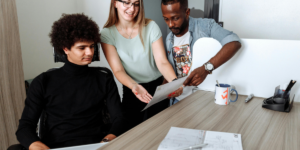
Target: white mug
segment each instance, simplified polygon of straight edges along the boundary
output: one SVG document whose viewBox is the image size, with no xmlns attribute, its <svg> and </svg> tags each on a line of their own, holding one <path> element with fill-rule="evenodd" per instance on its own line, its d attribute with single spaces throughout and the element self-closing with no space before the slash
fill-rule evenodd
<svg viewBox="0 0 300 150">
<path fill-rule="evenodd" d="M 228 84 L 220 84 L 219 83 L 220 87 L 216 84 L 215 91 L 215 103 L 221 105 L 229 105 L 231 101 L 232 102 L 236 102 L 238 98 L 238 92 L 232 87 L 234 87 L 232 84 L 232 86 Z M 231 91 L 236 92 L 236 98 L 235 100 L 231 100 L 230 95 L 231 95 Z"/>
</svg>

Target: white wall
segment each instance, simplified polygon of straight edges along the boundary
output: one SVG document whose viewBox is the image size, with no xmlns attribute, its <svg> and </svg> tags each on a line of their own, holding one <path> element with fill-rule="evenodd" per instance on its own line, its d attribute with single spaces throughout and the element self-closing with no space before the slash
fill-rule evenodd
<svg viewBox="0 0 300 150">
<path fill-rule="evenodd" d="M 35 77 L 39 74 L 51 68 L 55 67 L 59 67 L 63 65 L 62 63 L 54 63 L 53 57 L 52 48 L 48 34 L 50 33 L 53 22 L 57 20 L 61 17 L 62 13 L 76 13 L 76 3 L 72 0 L 43 0 L 45 1 L 37 0 L 16 0 L 19 27 L 21 46 L 23 62 L 23 66 L 25 79 L 30 79 Z"/>
<path fill-rule="evenodd" d="M 214 91 L 215 89 L 216 79 L 221 83 L 225 83 L 235 85 L 239 94 L 248 95 L 253 92 L 254 96 L 267 98 L 274 95 L 275 87 L 279 85 L 284 85 L 289 83 L 291 79 L 298 81 L 292 89 L 291 96 L 295 94 L 295 101 L 300 102 L 300 69 L 296 68 L 299 63 L 300 65 L 300 42 L 293 40 L 276 40 L 254 39 L 241 39 L 242 47 L 234 57 L 223 65 L 213 71 L 213 75 L 208 75 L 204 82 L 197 87 L 203 90 Z M 198 50 L 193 52 L 193 56 L 197 57 L 197 61 L 193 63 L 193 68 L 200 66 L 206 62 L 218 52 L 222 46 L 219 42 L 211 38 L 202 38 L 195 43 L 194 48 Z"/>
<path fill-rule="evenodd" d="M 161 0 L 154 0 L 148 1 L 150 0 L 144 0 L 145 14 L 146 18 L 152 19 L 153 20 L 157 23 L 161 30 L 163 39 L 165 44 L 165 40 L 167 35 L 167 29 L 166 31 L 167 25 L 164 20 L 163 17 L 161 10 Z"/>
<path fill-rule="evenodd" d="M 204 12 L 205 0 L 189 0 L 188 2 L 188 6 L 190 9 L 190 16 L 196 18 L 203 18 L 204 16 Z"/>
<path fill-rule="evenodd" d="M 189 2 L 188 7 L 192 9 L 192 8 L 199 9 L 204 11 L 204 5 L 205 7 L 204 3 L 205 5 L 205 0 L 188 0 L 188 4 Z"/>
<path fill-rule="evenodd" d="M 300 40 L 300 10 L 299 8 L 300 4 L 300 0 L 221 0 L 219 20 L 224 22 L 224 28 L 233 31 L 238 34 L 241 38 L 262 39 L 275 39 L 296 40 Z"/>
</svg>

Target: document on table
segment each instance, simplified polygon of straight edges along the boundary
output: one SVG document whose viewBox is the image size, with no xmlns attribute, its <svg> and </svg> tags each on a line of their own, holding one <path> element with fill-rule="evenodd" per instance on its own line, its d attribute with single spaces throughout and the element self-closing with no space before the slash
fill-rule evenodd
<svg viewBox="0 0 300 150">
<path fill-rule="evenodd" d="M 154 95 L 152 99 L 151 100 L 142 111 L 143 111 L 155 104 L 167 98 L 169 94 L 175 91 L 182 86 L 184 82 L 187 77 L 188 76 L 184 77 L 183 77 L 179 79 L 163 85 L 157 87 Z"/>
<path fill-rule="evenodd" d="M 68 147 L 63 148 L 51 149 L 52 150 L 96 150 L 100 148 L 109 142 L 104 142 L 106 143 L 101 143 L 91 144 L 78 146 Z"/>
<path fill-rule="evenodd" d="M 171 127 L 167 135 L 161 143 L 158 148 L 158 150 L 174 150 L 187 148 L 191 146 L 199 145 L 205 143 L 209 144 L 208 145 L 203 147 L 202 149 L 200 148 L 196 148 L 200 150 L 243 150 L 242 146 L 241 135 L 241 134 L 230 133 L 222 132 L 208 131 L 193 129 L 181 128 L 175 127 Z"/>
<path fill-rule="evenodd" d="M 205 131 L 193 129 L 180 128 L 176 127 L 171 127 L 167 135 L 161 143 L 158 148 L 158 150 L 175 150 L 188 147 L 191 146 L 202 144 L 204 140 L 204 137 Z"/>
<path fill-rule="evenodd" d="M 204 143 L 208 143 L 209 144 L 201 149 L 203 150 L 243 150 L 241 136 L 241 134 L 229 133 L 224 132 L 206 131 Z"/>
</svg>

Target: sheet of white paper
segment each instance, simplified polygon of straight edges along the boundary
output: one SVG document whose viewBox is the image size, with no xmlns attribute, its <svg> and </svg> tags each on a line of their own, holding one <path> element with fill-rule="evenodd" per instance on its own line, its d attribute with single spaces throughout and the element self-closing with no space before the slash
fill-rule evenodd
<svg viewBox="0 0 300 150">
<path fill-rule="evenodd" d="M 97 150 L 97 149 L 102 147 L 103 146 L 109 142 L 104 142 L 106 143 L 101 143 L 91 144 L 78 146 L 68 147 L 63 148 L 51 149 L 52 150 Z"/>
<path fill-rule="evenodd" d="M 187 86 L 183 88 L 183 93 L 179 96 L 175 98 L 180 101 L 181 100 L 187 97 L 193 93 L 193 89 L 198 88 L 195 86 Z"/>
<path fill-rule="evenodd" d="M 203 150 L 243 150 L 241 136 L 241 134 L 230 133 L 222 132 L 206 131 L 206 133 L 204 143 L 208 143 L 209 144 L 201 149 Z"/>
<path fill-rule="evenodd" d="M 167 135 L 161 143 L 158 148 L 158 150 L 175 150 L 185 148 L 191 146 L 198 145 L 203 143 L 205 131 L 193 129 L 180 128 L 176 127 L 171 127 Z"/>
<path fill-rule="evenodd" d="M 188 76 L 184 77 L 183 77 L 179 79 L 163 85 L 159 86 L 158 86 L 152 99 L 151 100 L 142 111 L 143 111 L 155 104 L 167 98 L 169 94 L 175 91 L 183 85 L 183 83 L 187 77 Z"/>
</svg>

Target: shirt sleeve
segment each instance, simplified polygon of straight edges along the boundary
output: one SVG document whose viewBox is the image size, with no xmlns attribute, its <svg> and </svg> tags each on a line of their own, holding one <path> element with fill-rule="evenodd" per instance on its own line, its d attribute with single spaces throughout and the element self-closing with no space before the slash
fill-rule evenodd
<svg viewBox="0 0 300 150">
<path fill-rule="evenodd" d="M 101 32 L 101 36 L 100 36 L 102 44 L 103 43 L 104 43 L 115 46 L 115 40 L 113 34 L 112 27 L 108 28 L 104 28 Z"/>
<path fill-rule="evenodd" d="M 28 94 L 26 99 L 25 102 L 25 107 L 22 114 L 21 118 L 19 121 L 19 126 L 17 131 L 16 134 L 18 140 L 22 145 L 28 149 L 31 144 L 36 141 L 40 141 L 40 140 L 36 133 L 37 124 L 40 117 L 41 113 L 45 106 L 44 102 L 42 81 L 41 79 L 41 75 L 40 75 L 33 80 L 29 88 Z"/>
<path fill-rule="evenodd" d="M 107 98 L 106 96 L 108 110 L 109 112 L 112 125 L 111 130 L 110 128 L 109 134 L 113 134 L 117 136 L 118 136 L 125 132 L 127 128 L 125 119 L 123 116 L 121 106 L 121 101 L 116 83 L 115 83 L 113 75 L 107 75 L 107 81 L 106 85 L 107 89 Z"/>
<path fill-rule="evenodd" d="M 219 25 L 216 23 L 214 19 L 210 19 L 209 24 L 210 32 L 210 36 L 215 39 L 219 41 L 222 45 L 223 46 L 228 43 L 233 41 L 237 41 L 240 42 L 240 38 L 234 33 L 231 31 L 229 31 L 223 28 Z"/>
<path fill-rule="evenodd" d="M 147 25 L 150 25 L 151 30 L 149 31 L 150 33 L 150 39 L 151 43 L 153 43 L 159 39 L 161 36 L 162 38 L 162 34 L 160 29 L 158 25 L 153 21 L 152 21 Z"/>
</svg>

